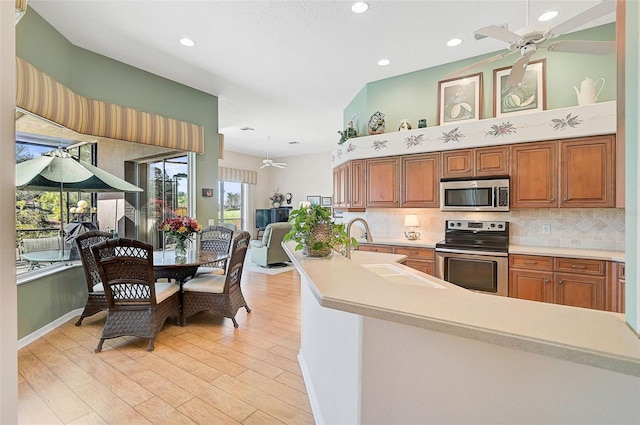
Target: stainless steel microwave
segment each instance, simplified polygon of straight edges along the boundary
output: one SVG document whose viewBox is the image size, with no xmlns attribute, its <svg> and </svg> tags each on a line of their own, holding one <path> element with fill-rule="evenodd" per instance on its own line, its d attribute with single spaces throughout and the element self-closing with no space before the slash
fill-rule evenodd
<svg viewBox="0 0 640 425">
<path fill-rule="evenodd" d="M 509 178 L 501 178 L 499 179 L 452 180 L 441 180 L 440 185 L 440 202 L 442 211 L 509 211 Z"/>
</svg>

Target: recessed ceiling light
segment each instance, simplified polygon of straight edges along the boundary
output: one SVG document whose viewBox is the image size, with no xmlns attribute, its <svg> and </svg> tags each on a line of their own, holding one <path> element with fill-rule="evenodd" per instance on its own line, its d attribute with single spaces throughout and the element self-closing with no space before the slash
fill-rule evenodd
<svg viewBox="0 0 640 425">
<path fill-rule="evenodd" d="M 352 6 L 352 11 L 357 14 L 363 13 L 367 11 L 369 7 L 368 3 L 364 1 L 357 1 L 359 2 L 355 2 Z"/>
<path fill-rule="evenodd" d="M 243 131 L 252 131 L 255 129 L 247 126 L 244 127 L 241 127 L 240 130 Z"/>
<path fill-rule="evenodd" d="M 290 145 L 300 144 L 300 142 L 298 141 L 292 141 L 288 142 Z"/>
<path fill-rule="evenodd" d="M 386 66 L 390 64 L 390 60 L 388 59 L 382 59 L 377 62 L 379 66 Z"/>
<path fill-rule="evenodd" d="M 461 45 L 463 41 L 461 38 L 453 38 L 449 40 L 448 40 L 446 44 L 450 47 L 455 47 Z"/>
<path fill-rule="evenodd" d="M 180 38 L 180 43 L 184 46 L 188 47 L 192 47 L 195 46 L 196 42 L 189 38 Z"/>
<path fill-rule="evenodd" d="M 558 11 L 552 10 L 553 11 L 548 11 L 539 16 L 538 21 L 542 22 L 546 22 L 551 20 L 555 18 L 558 14 Z"/>
</svg>

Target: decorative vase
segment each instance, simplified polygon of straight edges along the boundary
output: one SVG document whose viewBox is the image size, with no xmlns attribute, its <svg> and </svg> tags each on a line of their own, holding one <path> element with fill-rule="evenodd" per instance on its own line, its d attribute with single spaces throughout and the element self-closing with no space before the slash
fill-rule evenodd
<svg viewBox="0 0 640 425">
<path fill-rule="evenodd" d="M 187 256 L 187 240 L 189 239 L 176 239 L 175 256 L 175 258 L 177 262 L 186 260 Z"/>
<path fill-rule="evenodd" d="M 318 224 L 312 229 L 307 241 L 302 250 L 303 255 L 311 257 L 326 257 L 332 254 L 333 250 L 331 247 L 325 247 L 318 249 L 311 248 L 318 242 L 325 243 L 331 241 L 331 227 L 327 224 Z"/>
<path fill-rule="evenodd" d="M 280 202 L 273 202 L 272 206 L 274 207 L 272 208 L 280 208 L 281 204 Z"/>
</svg>

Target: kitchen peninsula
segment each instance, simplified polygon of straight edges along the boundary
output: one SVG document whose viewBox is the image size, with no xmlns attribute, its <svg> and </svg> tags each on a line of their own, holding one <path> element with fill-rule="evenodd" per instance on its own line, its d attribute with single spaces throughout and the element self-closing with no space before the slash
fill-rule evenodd
<svg viewBox="0 0 640 425">
<path fill-rule="evenodd" d="M 474 293 L 401 265 L 394 266 L 430 284 L 393 282 L 360 265 L 394 263 L 406 259 L 401 255 L 355 251 L 351 261 L 336 254 L 327 259 L 306 258 L 291 244 L 283 244 L 301 277 L 301 347 L 299 358 L 317 423 L 638 423 L 637 395 L 640 390 L 640 341 L 619 314 Z"/>
</svg>

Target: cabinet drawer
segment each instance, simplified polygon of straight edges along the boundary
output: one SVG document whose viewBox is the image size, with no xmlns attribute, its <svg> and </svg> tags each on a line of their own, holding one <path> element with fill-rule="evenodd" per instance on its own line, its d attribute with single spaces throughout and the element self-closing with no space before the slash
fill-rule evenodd
<svg viewBox="0 0 640 425">
<path fill-rule="evenodd" d="M 361 244 L 358 246 L 358 250 L 363 251 L 375 252 L 384 253 L 393 253 L 393 249 L 392 246 L 387 245 L 371 244 Z"/>
<path fill-rule="evenodd" d="M 394 246 L 393 251 L 395 254 L 404 255 L 411 259 L 431 260 L 435 259 L 434 249 L 430 248 L 418 247 L 398 246 Z"/>
<path fill-rule="evenodd" d="M 435 275 L 434 270 L 435 263 L 433 261 L 415 260 L 411 259 L 407 259 L 403 264 L 407 266 L 417 270 L 426 274 L 434 276 Z"/>
<path fill-rule="evenodd" d="M 514 254 L 509 256 L 509 264 L 511 268 L 517 268 L 531 270 L 536 270 L 553 271 L 553 257 L 535 256 Z"/>
<path fill-rule="evenodd" d="M 560 272 L 575 273 L 592 275 L 605 276 L 606 262 L 601 260 L 577 259 L 571 258 L 555 257 L 555 271 Z"/>
</svg>

